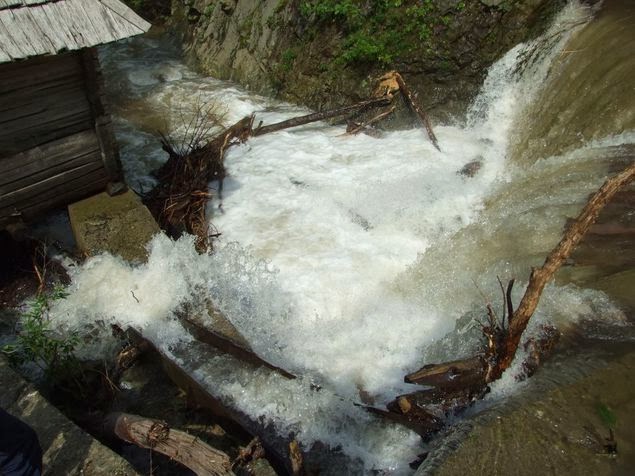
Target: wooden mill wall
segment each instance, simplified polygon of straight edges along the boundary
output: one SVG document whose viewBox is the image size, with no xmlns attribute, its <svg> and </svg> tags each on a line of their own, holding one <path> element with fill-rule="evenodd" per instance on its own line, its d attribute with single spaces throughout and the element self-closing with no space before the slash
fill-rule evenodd
<svg viewBox="0 0 635 476">
<path fill-rule="evenodd" d="M 55 207 L 62 206 L 103 190 L 108 182 L 121 180 L 121 169 L 109 116 L 104 106 L 102 82 L 95 50 L 88 50 L 15 62 L 0 65 L 0 229 L 14 221 L 28 221 Z"/>
</svg>

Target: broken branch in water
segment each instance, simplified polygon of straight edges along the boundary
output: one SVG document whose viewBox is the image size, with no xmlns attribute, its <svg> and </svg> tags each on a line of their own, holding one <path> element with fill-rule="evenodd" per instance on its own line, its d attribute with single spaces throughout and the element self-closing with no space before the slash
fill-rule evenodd
<svg viewBox="0 0 635 476">
<path fill-rule="evenodd" d="M 310 123 L 341 116 L 352 113 L 358 113 L 367 109 L 389 105 L 392 99 L 388 97 L 381 97 L 366 100 L 356 104 L 328 111 L 314 113 L 290 119 L 269 125 L 265 126 L 260 126 L 255 129 L 251 135 L 258 136 Z"/>
<path fill-rule="evenodd" d="M 489 325 L 482 328 L 488 343 L 482 355 L 457 361 L 428 365 L 405 377 L 405 382 L 431 386 L 431 389 L 400 396 L 388 405 L 388 411 L 410 422 L 410 427 L 426 429 L 430 422 L 431 409 L 440 405 L 443 412 L 464 410 L 474 400 L 481 397 L 487 392 L 489 383 L 500 378 L 505 370 L 509 368 L 515 356 L 523 333 L 538 304 L 542 291 L 547 283 L 573 251 L 603 209 L 617 192 L 635 179 L 635 161 L 621 172 L 607 180 L 598 191 L 593 194 L 579 215 L 567 229 L 559 243 L 548 255 L 542 267 L 532 270 L 527 288 L 518 308 L 514 311 L 511 299 L 511 293 L 514 281 L 509 282 L 505 294 L 508 316 L 508 326 L 499 324 L 491 308 L 488 304 Z M 525 365 L 525 369 L 529 374 L 536 368 L 544 354 L 549 352 L 556 344 L 559 334 L 555 328 L 546 327 L 543 337 L 527 341 L 526 348 L 530 354 L 530 359 Z M 439 422 L 433 421 L 427 432 L 435 431 Z"/>
</svg>

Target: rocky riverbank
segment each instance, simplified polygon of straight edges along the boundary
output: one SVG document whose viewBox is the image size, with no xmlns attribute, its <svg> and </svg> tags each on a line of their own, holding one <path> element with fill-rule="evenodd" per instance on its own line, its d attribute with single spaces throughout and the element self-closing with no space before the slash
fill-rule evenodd
<svg viewBox="0 0 635 476">
<path fill-rule="evenodd" d="M 442 0 L 389 0 L 374 2 L 343 0 L 300 1 L 296 0 L 247 1 L 243 0 L 173 0 L 170 25 L 178 31 L 189 59 L 205 72 L 217 78 L 234 80 L 257 92 L 275 96 L 319 110 L 353 102 L 368 97 L 377 77 L 389 70 L 399 70 L 437 120 L 460 114 L 481 83 L 487 68 L 504 53 L 519 42 L 537 35 L 565 2 L 561 0 L 486 0 L 476 1 Z"/>
</svg>

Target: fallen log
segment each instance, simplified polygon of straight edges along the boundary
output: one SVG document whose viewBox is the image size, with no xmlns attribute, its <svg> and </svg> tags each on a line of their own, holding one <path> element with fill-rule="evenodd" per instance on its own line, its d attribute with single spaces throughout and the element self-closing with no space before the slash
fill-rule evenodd
<svg viewBox="0 0 635 476">
<path fill-rule="evenodd" d="M 482 327 L 488 343 L 482 353 L 471 358 L 438 364 L 427 365 L 405 377 L 405 382 L 430 386 L 434 388 L 399 396 L 387 405 L 389 412 L 409 419 L 411 425 L 427 425 L 435 406 L 440 406 L 443 413 L 460 411 L 488 392 L 488 385 L 502 376 L 503 372 L 509 368 L 514 358 L 524 331 L 537 306 L 544 287 L 570 255 L 606 205 L 617 192 L 635 179 L 635 161 L 620 173 L 606 180 L 600 189 L 592 195 L 578 217 L 569 225 L 560 241 L 547 257 L 542 267 L 533 269 L 530 276 L 528 285 L 518 308 L 514 311 L 511 299 L 512 280 L 503 292 L 507 321 L 497 319 L 490 305 L 486 306 L 490 325 Z M 526 373 L 532 373 L 542 358 L 540 354 L 550 352 L 560 336 L 554 328 L 546 328 L 544 335 L 538 339 L 528 341 L 526 348 L 530 354 L 530 360 L 524 366 Z"/>
<path fill-rule="evenodd" d="M 635 179 L 635 161 L 620 173 L 607 180 L 591 197 L 579 215 L 569 227 L 558 244 L 547 257 L 542 267 L 531 270 L 529 283 L 517 309 L 509 317 L 507 329 L 500 328 L 492 331 L 496 347 L 489 349 L 489 353 L 493 359 L 493 365 L 488 369 L 486 381 L 490 382 L 499 378 L 512 362 L 524 331 L 539 302 L 540 297 L 546 284 L 570 255 L 592 225 L 597 219 L 600 213 L 618 191 Z"/>
<path fill-rule="evenodd" d="M 380 97 L 366 100 L 356 104 L 328 111 L 314 113 L 299 117 L 293 118 L 266 126 L 260 126 L 254 129 L 252 135 L 258 136 L 310 123 L 341 116 L 352 113 L 357 113 L 372 108 L 389 105 L 391 101 L 391 97 Z"/>
<path fill-rule="evenodd" d="M 113 413 L 106 418 L 105 427 L 107 431 L 125 441 L 163 454 L 185 466 L 199 476 L 226 476 L 233 475 L 231 460 L 227 454 L 206 444 L 199 438 L 179 430 L 171 429 L 166 423 L 162 421 L 124 413 Z"/>
</svg>

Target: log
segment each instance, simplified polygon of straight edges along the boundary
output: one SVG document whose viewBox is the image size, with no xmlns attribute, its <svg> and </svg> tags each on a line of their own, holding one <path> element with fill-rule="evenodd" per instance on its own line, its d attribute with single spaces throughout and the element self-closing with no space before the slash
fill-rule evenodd
<svg viewBox="0 0 635 476">
<path fill-rule="evenodd" d="M 399 73 L 395 72 L 395 78 L 405 101 L 409 107 L 417 116 L 425 129 L 430 140 L 436 149 L 440 151 L 437 138 L 433 131 L 431 124 L 427 115 L 425 112 L 416 101 L 402 77 Z"/>
<path fill-rule="evenodd" d="M 227 454 L 208 445 L 198 438 L 181 431 L 170 428 L 165 422 L 124 413 L 112 413 L 106 419 L 106 430 L 110 433 L 129 443 L 161 453 L 187 467 L 199 476 L 214 476 L 233 475 L 231 460 Z"/>
<path fill-rule="evenodd" d="M 193 318 L 184 317 L 179 320 L 190 334 L 199 341 L 213 346 L 219 350 L 256 367 L 265 367 L 279 374 L 288 379 L 295 379 L 296 376 L 287 371 L 268 362 L 257 355 L 252 350 L 238 344 L 220 333 L 206 327 L 197 322 Z"/>
<path fill-rule="evenodd" d="M 546 284 L 574 250 L 604 208 L 619 190 L 630 183 L 635 177 L 635 161 L 620 173 L 605 181 L 601 188 L 593 194 L 577 218 L 571 224 L 558 244 L 547 257 L 542 267 L 531 270 L 528 286 L 518 307 L 509 319 L 509 325 L 502 340 L 502 348 L 495 350 L 496 361 L 487 378 L 488 382 L 498 379 L 507 368 L 511 365 L 523 333 L 538 304 L 542 292 Z"/>
<path fill-rule="evenodd" d="M 501 377 L 504 371 L 511 365 L 524 331 L 538 304 L 542 292 L 546 284 L 569 256 L 614 195 L 635 178 L 635 161 L 619 174 L 607 180 L 597 192 L 592 195 L 578 217 L 571 223 L 558 244 L 547 257 L 542 267 L 532 270 L 527 288 L 518 308 L 514 312 L 511 300 L 512 280 L 503 291 L 503 300 L 509 314 L 507 323 L 497 321 L 490 305 L 488 305 L 489 326 L 483 327 L 483 332 L 488 339 L 488 345 L 483 355 L 477 355 L 471 358 L 437 364 L 427 365 L 405 377 L 405 382 L 431 386 L 435 388 L 399 396 L 387 405 L 388 413 L 400 418 L 405 417 L 415 422 L 419 419 L 424 422 L 430 419 L 428 409 L 435 406 L 445 413 L 464 409 L 487 392 L 489 383 Z M 544 357 L 553 349 L 559 338 L 556 328 L 546 327 L 541 338 L 528 340 L 525 347 L 529 354 L 529 359 L 524 365 L 525 376 L 531 375 Z"/>
<path fill-rule="evenodd" d="M 355 135 L 367 128 L 367 127 L 376 123 L 382 120 L 394 112 L 397 107 L 393 106 L 387 110 L 380 113 L 375 116 L 367 121 L 359 124 L 352 124 L 352 127 L 347 127 L 347 134 L 351 135 Z"/>
<path fill-rule="evenodd" d="M 453 361 L 440 364 L 426 365 L 417 371 L 405 376 L 404 381 L 407 383 L 432 386 L 446 390 L 458 388 L 467 388 L 476 384 L 482 381 L 485 373 L 485 362 L 482 356 L 476 356 L 470 358 Z"/>
<path fill-rule="evenodd" d="M 380 97 L 363 101 L 356 104 L 328 111 L 314 113 L 290 119 L 269 125 L 265 126 L 260 126 L 255 129 L 251 135 L 258 136 L 273 132 L 327 119 L 342 116 L 347 114 L 360 112 L 367 109 L 389 105 L 391 101 L 391 97 Z"/>
</svg>

